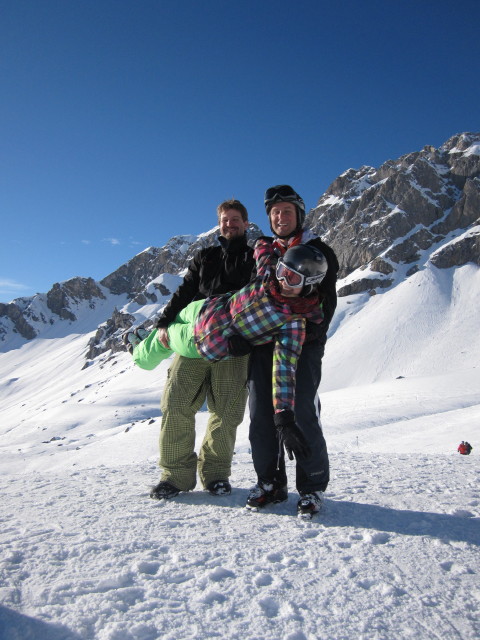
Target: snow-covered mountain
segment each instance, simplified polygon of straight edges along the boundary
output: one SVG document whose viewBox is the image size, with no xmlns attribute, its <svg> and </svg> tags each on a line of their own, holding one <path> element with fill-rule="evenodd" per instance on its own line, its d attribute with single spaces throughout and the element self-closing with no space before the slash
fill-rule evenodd
<svg viewBox="0 0 480 640">
<path fill-rule="evenodd" d="M 338 178 L 308 216 L 338 252 L 343 267 L 339 301 L 327 344 L 321 389 L 322 419 L 331 458 L 332 473 L 324 513 L 310 523 L 299 523 L 293 514 L 296 500 L 293 468 L 289 468 L 290 500 L 259 515 L 242 508 L 254 479 L 248 443 L 248 412 L 238 432 L 230 497 L 217 499 L 198 489 L 165 503 L 148 499 L 148 486 L 158 480 L 157 442 L 160 425 L 159 399 L 165 383 L 169 360 L 150 373 L 136 368 L 115 339 L 122 326 L 146 321 L 158 312 L 180 280 L 180 274 L 197 238 L 175 238 L 162 249 L 147 249 L 101 282 L 80 278 L 56 285 L 47 295 L 18 300 L 0 309 L 3 331 L 0 358 L 0 482 L 2 501 L 0 540 L 0 640 L 176 640 L 222 638 L 234 640 L 405 640 L 415 637 L 425 640 L 476 640 L 479 636 L 480 463 L 480 322 L 479 211 L 471 204 L 478 193 L 479 135 L 463 133 L 436 150 L 425 150 L 385 164 L 383 184 L 373 168 L 364 183 L 353 170 Z M 436 166 L 442 185 L 421 186 L 416 164 Z M 438 222 L 423 217 L 422 198 L 438 203 Z M 418 219 L 402 198 L 409 189 L 420 194 Z M 459 441 L 468 439 L 475 448 L 468 458 L 455 452 Z M 389 180 L 398 183 L 398 201 L 381 191 Z M 198 413 L 198 440 L 202 439 L 207 413 Z M 378 222 L 369 208 L 368 202 L 378 203 Z M 463 162 L 470 176 L 458 176 Z"/>
<path fill-rule="evenodd" d="M 358 170 L 350 169 L 336 179 L 307 216 L 307 224 L 336 249 L 341 266 L 338 292 L 341 297 L 365 292 L 371 295 L 400 285 L 428 264 L 443 270 L 468 264 L 480 265 L 480 134 L 464 133 L 452 137 L 438 149 L 428 146 L 376 168 L 363 166 Z M 67 331 L 80 321 L 88 333 L 97 322 L 97 331 L 90 343 L 85 357 L 90 360 L 105 352 L 115 352 L 119 347 L 118 338 L 124 328 L 154 316 L 160 311 L 179 282 L 179 278 L 196 249 L 216 243 L 217 228 L 199 236 L 180 236 L 172 238 L 164 247 L 146 249 L 99 282 L 81 277 L 55 284 L 48 293 L 15 300 L 8 304 L 0 304 L 0 350 L 6 351 L 34 338 Z M 263 232 L 252 224 L 248 233 L 251 242 Z"/>
</svg>

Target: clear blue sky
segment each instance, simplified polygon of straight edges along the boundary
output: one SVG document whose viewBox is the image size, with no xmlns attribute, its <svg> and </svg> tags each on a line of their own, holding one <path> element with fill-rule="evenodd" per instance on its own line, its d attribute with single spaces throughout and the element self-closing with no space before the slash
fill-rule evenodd
<svg viewBox="0 0 480 640">
<path fill-rule="evenodd" d="M 287 0 L 0 0 L 0 209 L 2 224 L 0 267 L 0 302 L 49 290 L 52 284 L 79 275 L 100 280 L 147 246 L 161 246 L 175 234 L 198 234 L 214 227 L 216 204 L 232 196 L 245 202 L 252 220 L 267 230 L 262 198 L 265 187 L 284 182 L 292 184 L 311 208 L 334 179 L 349 167 L 374 166 L 429 144 L 439 146 L 455 133 L 480 130 L 480 85 L 478 75 L 480 55 L 480 2 L 476 0 Z"/>
</svg>

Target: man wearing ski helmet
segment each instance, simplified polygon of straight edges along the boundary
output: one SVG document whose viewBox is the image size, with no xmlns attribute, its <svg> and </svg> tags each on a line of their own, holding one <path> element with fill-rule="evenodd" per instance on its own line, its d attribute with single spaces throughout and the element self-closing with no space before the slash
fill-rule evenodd
<svg viewBox="0 0 480 640">
<path fill-rule="evenodd" d="M 282 502 L 288 499 L 286 470 L 283 448 L 279 448 L 279 435 L 285 424 L 298 426 L 309 446 L 310 454 L 296 456 L 296 487 L 300 495 L 298 506 L 299 512 L 316 512 L 321 508 L 322 494 L 329 483 L 329 462 L 327 449 L 320 423 L 320 403 L 317 392 L 321 377 L 321 364 L 326 341 L 328 328 L 336 307 L 336 283 L 339 266 L 334 251 L 310 230 L 304 229 L 305 213 L 304 201 L 290 185 L 277 185 L 266 190 L 265 205 L 273 235 L 272 244 L 278 255 L 283 257 L 287 250 L 298 245 L 306 245 L 320 250 L 327 260 L 328 268 L 325 276 L 319 284 L 307 285 L 316 288 L 321 297 L 324 320 L 320 325 L 307 321 L 306 336 L 296 368 L 295 415 L 287 412 L 275 413 L 272 402 L 271 377 L 273 352 L 271 344 L 255 347 L 251 354 L 248 386 L 249 390 L 250 428 L 249 435 L 257 483 L 252 489 L 247 501 L 247 508 L 258 509 L 270 503 Z"/>
</svg>

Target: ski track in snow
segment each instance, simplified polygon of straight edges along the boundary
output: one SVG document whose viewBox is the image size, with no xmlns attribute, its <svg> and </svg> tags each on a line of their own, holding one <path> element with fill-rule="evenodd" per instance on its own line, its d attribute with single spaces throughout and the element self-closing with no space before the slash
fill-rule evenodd
<svg viewBox="0 0 480 640">
<path fill-rule="evenodd" d="M 297 494 L 291 490 L 288 502 L 255 514 L 243 509 L 253 473 L 248 453 L 235 455 L 233 471 L 234 490 L 230 497 L 214 497 L 198 489 L 169 502 L 149 500 L 148 487 L 159 473 L 153 461 L 114 468 L 97 467 L 50 474 L 43 472 L 2 478 L 2 542 L 0 627 L 3 640 L 32 638 L 100 640 L 169 640 L 215 638 L 262 640 L 326 640 L 426 638 L 473 640 L 479 637 L 480 565 L 480 498 L 478 458 L 447 455 L 374 455 L 349 453 L 332 455 L 332 479 L 323 513 L 309 523 L 294 517 Z"/>
</svg>

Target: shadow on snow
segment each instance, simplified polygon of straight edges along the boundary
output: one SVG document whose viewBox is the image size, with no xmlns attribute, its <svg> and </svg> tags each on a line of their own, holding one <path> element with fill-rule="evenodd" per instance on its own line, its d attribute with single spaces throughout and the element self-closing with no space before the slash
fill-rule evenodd
<svg viewBox="0 0 480 640">
<path fill-rule="evenodd" d="M 3 640 L 37 640 L 42 638 L 50 640 L 81 640 L 81 637 L 64 626 L 59 624 L 53 624 L 44 622 L 38 619 L 21 614 L 4 606 L 0 605 L 0 638 Z"/>
<path fill-rule="evenodd" d="M 403 510 L 358 502 L 339 501 L 327 498 L 323 512 L 310 522 L 325 527 L 348 527 L 409 536 L 427 536 L 447 541 L 464 542 L 480 547 L 480 519 L 432 512 Z M 245 506 L 249 490 L 236 488 L 230 496 L 214 497 L 203 491 L 196 491 L 179 494 L 174 500 L 194 507 L 217 506 L 215 507 L 241 508 Z M 271 515 L 296 517 L 295 506 L 299 495 L 290 493 L 288 502 L 267 506 L 263 513 Z M 378 542 L 383 542 L 379 537 Z M 253 512 L 244 511 L 249 514 Z"/>
</svg>

